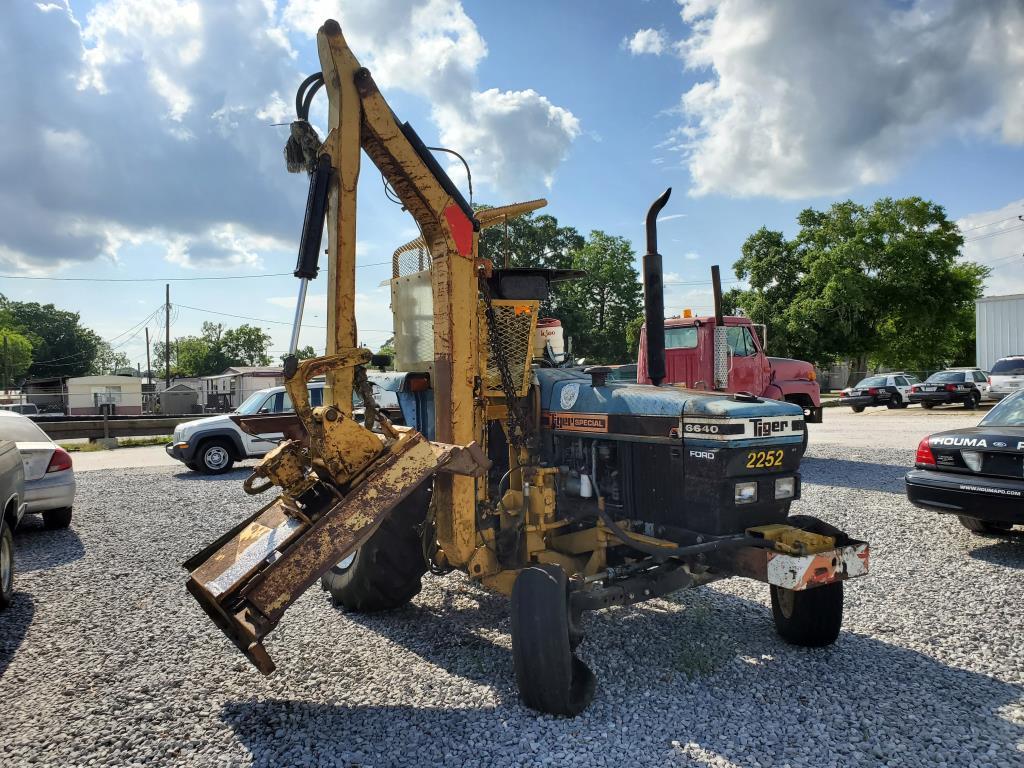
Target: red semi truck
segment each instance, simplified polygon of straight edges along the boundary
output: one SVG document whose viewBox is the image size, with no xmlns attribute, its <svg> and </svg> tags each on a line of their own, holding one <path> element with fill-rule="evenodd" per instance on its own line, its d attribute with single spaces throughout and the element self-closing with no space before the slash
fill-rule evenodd
<svg viewBox="0 0 1024 768">
<path fill-rule="evenodd" d="M 818 423 L 822 421 L 820 390 L 814 368 L 810 363 L 786 358 L 767 357 L 762 342 L 748 317 L 722 316 L 727 353 L 721 357 L 725 362 L 718 387 L 715 378 L 715 357 L 716 317 L 678 317 L 666 319 L 664 323 L 665 343 L 665 382 L 698 389 L 723 389 L 730 392 L 748 392 L 762 397 L 790 402 L 803 406 L 807 422 Z M 647 326 L 641 332 L 637 370 L 639 383 L 651 383 L 647 375 Z"/>
</svg>

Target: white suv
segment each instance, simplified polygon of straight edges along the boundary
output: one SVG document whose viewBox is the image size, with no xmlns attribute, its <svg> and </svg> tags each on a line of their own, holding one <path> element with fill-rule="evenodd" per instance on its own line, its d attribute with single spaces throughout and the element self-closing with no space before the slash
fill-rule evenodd
<svg viewBox="0 0 1024 768">
<path fill-rule="evenodd" d="M 280 433 L 255 436 L 244 432 L 230 419 L 231 414 L 222 414 L 179 424 L 175 430 L 172 441 L 164 447 L 170 456 L 184 463 L 189 469 L 209 474 L 220 474 L 229 471 L 235 462 L 250 458 L 258 458 L 269 452 L 282 437 Z M 285 413 L 294 410 L 291 401 L 283 385 L 256 391 L 240 405 L 234 413 L 245 415 Z M 397 395 L 372 383 L 376 403 L 387 412 L 398 408 Z M 315 407 L 323 404 L 324 382 L 313 381 L 309 384 L 310 406 Z M 356 397 L 354 404 L 361 412 L 362 403 Z"/>
<path fill-rule="evenodd" d="M 999 359 L 992 367 L 989 377 L 989 397 L 997 400 L 1024 388 L 1024 355 L 1014 355 Z"/>
</svg>

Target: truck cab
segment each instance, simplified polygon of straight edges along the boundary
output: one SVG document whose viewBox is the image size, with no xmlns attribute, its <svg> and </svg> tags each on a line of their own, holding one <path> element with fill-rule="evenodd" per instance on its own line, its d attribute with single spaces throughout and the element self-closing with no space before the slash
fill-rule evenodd
<svg viewBox="0 0 1024 768">
<path fill-rule="evenodd" d="M 807 422 L 820 423 L 822 412 L 819 387 L 813 365 L 807 362 L 766 356 L 762 339 L 749 318 L 740 316 L 724 316 L 728 349 L 728 375 L 726 392 L 746 392 L 763 397 L 790 402 L 802 406 Z M 665 319 L 665 355 L 666 383 L 678 384 L 688 388 L 709 390 L 714 389 L 714 317 L 683 317 Z M 639 383 L 651 383 L 647 376 L 647 335 L 645 326 L 641 332 L 637 366 Z"/>
</svg>

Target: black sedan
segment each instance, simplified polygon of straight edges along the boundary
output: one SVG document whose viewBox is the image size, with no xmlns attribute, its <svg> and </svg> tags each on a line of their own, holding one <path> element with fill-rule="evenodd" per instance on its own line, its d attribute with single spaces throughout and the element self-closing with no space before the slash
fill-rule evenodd
<svg viewBox="0 0 1024 768">
<path fill-rule="evenodd" d="M 973 370 L 948 370 L 934 373 L 923 382 L 912 386 L 909 398 L 910 403 L 919 403 L 926 409 L 931 409 L 938 405 L 959 403 L 970 409 L 976 408 L 982 400 L 982 392 Z M 978 371 L 982 384 L 985 377 Z"/>
<path fill-rule="evenodd" d="M 905 476 L 908 499 L 916 506 L 946 514 L 956 514 L 967 529 L 978 533 L 1004 531 L 1015 525 L 1024 524 L 1024 390 L 1005 398 L 983 418 L 977 427 L 938 433 L 923 439 L 918 446 L 914 469 Z"/>
</svg>

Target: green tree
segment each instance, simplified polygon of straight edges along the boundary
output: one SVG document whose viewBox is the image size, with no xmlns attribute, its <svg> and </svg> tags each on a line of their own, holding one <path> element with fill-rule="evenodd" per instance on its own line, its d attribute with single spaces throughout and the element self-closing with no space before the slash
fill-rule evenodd
<svg viewBox="0 0 1024 768">
<path fill-rule="evenodd" d="M 789 242 L 780 233 L 762 229 L 746 240 L 741 259 L 734 264 L 737 276 L 750 281 L 750 290 L 730 292 L 726 303 L 742 307 L 754 321 L 767 324 L 773 352 L 828 364 L 840 358 L 852 359 L 854 372 L 867 370 L 869 358 L 880 365 L 925 369 L 966 361 L 973 346 L 974 300 L 980 296 L 987 268 L 960 259 L 963 237 L 940 205 L 915 197 L 899 199 L 882 198 L 869 207 L 847 201 L 834 204 L 828 211 L 804 210 L 798 217 L 800 232 Z"/>
<path fill-rule="evenodd" d="M 224 331 L 220 339 L 221 348 L 230 365 L 261 366 L 267 366 L 272 362 L 268 352 L 273 339 L 260 328 L 248 324 L 244 324 L 236 328 Z"/>
<path fill-rule="evenodd" d="M 102 374 L 113 374 L 119 369 L 127 368 L 131 367 L 131 361 L 127 354 L 115 351 L 109 343 L 105 341 L 100 341 L 97 350 L 96 356 L 88 373 L 95 375 Z"/>
<path fill-rule="evenodd" d="M 315 349 L 312 345 L 306 345 L 306 346 L 298 348 L 295 353 L 298 360 L 303 360 L 319 356 L 318 355 Z M 289 354 L 285 353 L 279 356 L 282 364 Z"/>
<path fill-rule="evenodd" d="M 571 268 L 585 271 L 585 277 L 560 284 L 552 302 L 553 313 L 561 320 L 566 335 L 573 339 L 573 356 L 584 357 L 590 362 L 623 363 L 633 360 L 627 338 L 627 327 L 642 312 L 642 290 L 637 270 L 634 266 L 635 255 L 627 239 L 595 230 L 590 233 L 585 245 L 572 253 Z"/>
<path fill-rule="evenodd" d="M 11 388 L 23 380 L 32 362 L 32 345 L 28 338 L 21 334 L 7 328 L 0 328 L 0 374 L 4 388 Z"/>
<path fill-rule="evenodd" d="M 507 258 L 511 267 L 537 267 L 570 268 L 573 253 L 584 245 L 584 239 L 575 228 L 560 226 L 556 218 L 552 215 L 529 213 L 508 221 L 507 226 L 500 224 L 484 230 L 480 233 L 479 256 L 493 260 L 496 267 L 504 267 Z M 477 209 L 489 207 L 481 206 Z"/>
<path fill-rule="evenodd" d="M 54 376 L 78 376 L 88 373 L 98 352 L 101 339 L 96 333 L 80 324 L 79 313 L 58 309 L 52 304 L 43 305 L 35 302 L 17 302 L 0 295 L 0 327 L 9 329 L 24 336 L 32 345 L 32 362 L 27 372 L 27 377 Z"/>
</svg>

